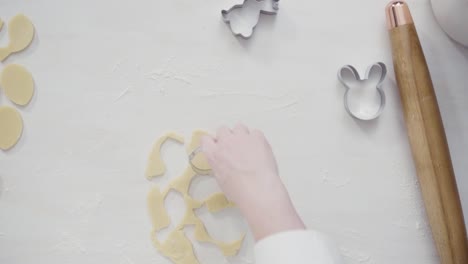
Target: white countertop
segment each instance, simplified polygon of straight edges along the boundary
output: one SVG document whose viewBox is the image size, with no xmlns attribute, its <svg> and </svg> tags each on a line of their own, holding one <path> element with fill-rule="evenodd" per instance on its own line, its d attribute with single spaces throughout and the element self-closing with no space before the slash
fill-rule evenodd
<svg viewBox="0 0 468 264">
<path fill-rule="evenodd" d="M 226 0 L 191 1 L 187 0 L 89 1 L 20 0 L 16 1 L 0 0 L 0 17 L 5 21 L 18 13 L 26 14 L 35 24 L 36 36 L 29 50 L 9 57 L 3 64 L 20 63 L 32 72 L 36 86 L 35 96 L 28 106 L 20 109 L 25 127 L 22 139 L 12 150 L 0 153 L 0 262 L 6 264 L 51 263 L 170 263 L 152 247 L 149 237 L 150 225 L 146 210 L 145 198 L 150 186 L 144 177 L 145 163 L 153 142 L 166 131 L 174 130 L 189 136 L 192 130 L 199 128 L 213 131 L 218 125 L 241 121 L 265 131 L 275 150 L 283 178 L 300 213 L 309 227 L 326 232 L 337 241 L 347 264 L 438 263 L 425 215 L 412 162 L 391 61 L 390 44 L 385 23 L 385 0 L 339 1 L 281 1 L 278 16 L 263 16 L 251 40 L 235 39 L 221 19 L 220 10 L 236 3 Z M 436 24 L 428 0 L 411 0 L 410 5 L 432 75 L 445 125 L 464 209 L 468 213 L 468 142 L 468 50 L 452 42 Z M 336 79 L 336 72 L 343 64 L 353 64 L 362 72 L 375 61 L 384 61 L 389 67 L 389 76 L 384 86 L 387 96 L 387 108 L 375 123 L 357 123 L 344 110 L 342 99 L 344 89 Z M 240 220 L 227 222 L 228 214 L 210 218 L 209 231 L 217 238 L 234 237 Z M 168 165 L 173 176 L 183 170 L 183 148 L 173 145 L 167 149 Z M 222 263 L 220 254 L 212 246 L 196 245 L 202 264 Z M 232 263 L 244 263 L 252 258 L 252 242 L 250 237 L 239 257 L 228 259 Z M 204 179 L 194 184 L 201 193 L 215 188 L 212 179 Z M 171 195 L 167 200 L 173 209 L 181 206 L 178 195 Z M 7 42 L 5 28 L 0 35 L 0 45 Z M 0 105 L 10 105 L 2 93 Z"/>
</svg>

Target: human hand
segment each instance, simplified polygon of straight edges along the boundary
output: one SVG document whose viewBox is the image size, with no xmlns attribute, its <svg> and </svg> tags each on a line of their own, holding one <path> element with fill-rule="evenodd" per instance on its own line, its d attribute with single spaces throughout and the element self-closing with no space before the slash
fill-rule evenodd
<svg viewBox="0 0 468 264">
<path fill-rule="evenodd" d="M 291 202 L 288 194 L 279 176 L 277 164 L 270 145 L 262 132 L 255 130 L 250 131 L 243 125 L 238 125 L 232 130 L 226 127 L 221 127 L 218 131 L 216 138 L 208 136 L 204 137 L 201 142 L 202 150 L 205 155 L 220 186 L 230 200 L 236 204 L 247 219 L 257 240 L 274 233 L 294 229 L 303 229 L 304 227 Z"/>
</svg>

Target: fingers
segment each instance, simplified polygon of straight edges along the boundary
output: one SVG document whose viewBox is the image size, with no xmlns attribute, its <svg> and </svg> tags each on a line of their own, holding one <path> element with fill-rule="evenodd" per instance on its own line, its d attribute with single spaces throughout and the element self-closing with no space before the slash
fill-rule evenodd
<svg viewBox="0 0 468 264">
<path fill-rule="evenodd" d="M 240 123 L 239 123 L 234 127 L 233 132 L 235 134 L 249 134 L 249 129 L 244 125 Z"/>
<path fill-rule="evenodd" d="M 224 137 L 234 134 L 247 134 L 249 133 L 249 129 L 244 125 L 240 123 L 238 123 L 232 130 L 225 126 L 220 127 L 217 132 L 217 137 L 218 139 Z"/>
<path fill-rule="evenodd" d="M 223 126 L 219 128 L 217 132 L 217 138 L 218 140 L 224 137 L 228 136 L 232 134 L 232 132 L 227 126 Z"/>
<path fill-rule="evenodd" d="M 214 151 L 216 147 L 216 143 L 214 138 L 208 135 L 206 135 L 201 138 L 201 149 L 207 158 L 211 158 L 212 154 Z"/>
<path fill-rule="evenodd" d="M 250 134 L 259 138 L 265 138 L 265 137 L 262 131 L 255 129 L 251 131 Z"/>
</svg>

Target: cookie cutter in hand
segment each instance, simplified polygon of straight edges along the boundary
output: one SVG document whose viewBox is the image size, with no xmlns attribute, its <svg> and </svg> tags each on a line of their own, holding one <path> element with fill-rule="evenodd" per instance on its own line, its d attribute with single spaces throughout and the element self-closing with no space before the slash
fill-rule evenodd
<svg viewBox="0 0 468 264">
<path fill-rule="evenodd" d="M 366 73 L 365 78 L 360 78 L 359 74 L 355 68 L 350 65 L 346 65 L 341 68 L 338 72 L 338 78 L 341 83 L 345 86 L 346 90 L 344 97 L 344 105 L 346 110 L 352 117 L 357 119 L 366 121 L 375 119 L 379 117 L 383 111 L 386 103 L 386 97 L 384 92 L 382 88 L 382 85 L 386 77 L 387 71 L 386 65 L 381 62 L 377 62 L 369 67 Z M 380 72 L 380 77 L 378 82 L 376 88 L 380 96 L 380 104 L 378 110 L 374 113 L 370 115 L 363 115 L 354 111 L 350 109 L 349 104 L 349 95 L 350 87 L 343 76 L 345 72 L 350 72 L 358 82 L 362 82 L 368 80 L 372 72 L 377 70 L 381 71 Z"/>
<path fill-rule="evenodd" d="M 198 167 L 192 162 L 196 155 L 197 155 L 200 153 L 202 153 L 202 148 L 203 147 L 199 146 L 192 151 L 188 157 L 189 163 L 194 171 L 200 175 L 210 175 L 212 174 L 212 170 L 210 169 L 203 169 Z"/>
<path fill-rule="evenodd" d="M 244 0 L 243 4 L 238 4 L 231 7 L 230 9 L 221 11 L 223 21 L 229 25 L 233 35 L 243 37 L 241 38 L 247 39 L 251 37 L 255 28 L 258 23 L 260 18 L 260 14 L 272 15 L 276 15 L 279 9 L 279 0 Z M 231 20 L 229 15 L 235 10 L 244 8 L 251 2 L 255 4 L 258 11 L 257 17 L 255 22 L 249 32 L 245 34 L 241 32 L 235 32 L 231 24 Z"/>
</svg>

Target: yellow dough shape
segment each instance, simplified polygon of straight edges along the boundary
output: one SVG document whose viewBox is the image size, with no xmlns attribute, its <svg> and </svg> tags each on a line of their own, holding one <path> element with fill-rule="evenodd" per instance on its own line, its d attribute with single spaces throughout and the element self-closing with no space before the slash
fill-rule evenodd
<svg viewBox="0 0 468 264">
<path fill-rule="evenodd" d="M 204 201 L 205 204 L 210 212 L 213 213 L 221 211 L 221 210 L 235 206 L 235 204 L 229 201 L 228 200 L 226 196 L 222 193 L 216 193 L 211 196 Z"/>
<path fill-rule="evenodd" d="M 13 108 L 3 106 L 5 107 L 0 107 L 0 149 L 5 150 L 9 149 L 15 145 L 21 136 L 23 128 L 22 118 L 19 112 Z"/>
<path fill-rule="evenodd" d="M 181 264 L 199 264 L 194 252 L 191 241 L 186 237 L 183 231 L 176 229 L 170 233 L 168 237 L 164 242 L 160 243 L 157 239 L 155 234 L 153 234 L 153 243 L 158 250 L 165 256 L 172 260 L 174 263 Z"/>
<path fill-rule="evenodd" d="M 184 138 L 175 133 L 171 132 L 158 139 L 158 140 L 154 145 L 149 157 L 145 174 L 147 179 L 150 180 L 155 177 L 162 176 L 166 171 L 166 167 L 162 159 L 160 151 L 163 144 L 169 139 L 175 140 L 180 143 L 184 143 Z"/>
<path fill-rule="evenodd" d="M 233 256 L 237 255 L 241 247 L 245 237 L 245 234 L 243 234 L 241 238 L 231 243 L 219 242 L 217 244 L 218 247 L 222 252 L 224 256 Z"/>
<path fill-rule="evenodd" d="M 182 194 L 188 194 L 189 189 L 192 179 L 196 176 L 196 172 L 189 166 L 188 166 L 183 174 L 179 177 L 175 179 L 169 184 L 170 188 Z"/>
<path fill-rule="evenodd" d="M 24 106 L 24 105 L 28 104 L 32 97 L 34 92 L 34 84 L 32 76 L 23 66 L 16 64 L 8 64 L 3 70 L 0 75 L 0 85 L 3 89 L 6 95 L 10 100 L 16 104 Z"/>
<path fill-rule="evenodd" d="M 164 205 L 165 195 L 162 194 L 157 186 L 153 186 L 150 191 L 148 195 L 147 200 L 148 209 L 152 223 L 154 231 L 159 231 L 169 226 L 170 220 L 166 209 Z"/>
<path fill-rule="evenodd" d="M 205 135 L 209 135 L 207 131 L 197 130 L 193 132 L 191 141 L 189 145 L 187 147 L 187 152 L 189 156 L 193 153 L 196 155 L 191 158 L 190 162 L 192 166 L 198 173 L 202 174 L 206 174 L 210 172 L 211 171 L 211 167 L 210 167 L 206 158 L 204 154 L 198 151 L 201 143 L 201 138 Z"/>
<path fill-rule="evenodd" d="M 200 208 L 203 204 L 194 200 L 194 199 L 187 195 L 185 195 L 184 198 L 186 206 L 186 211 L 185 215 L 183 219 L 179 224 L 177 228 L 181 229 L 185 226 L 190 225 L 194 225 L 196 226 L 201 223 L 201 221 L 196 214 L 195 215 L 194 209 Z"/>
<path fill-rule="evenodd" d="M 24 49 L 32 42 L 34 35 L 34 27 L 31 21 L 25 16 L 21 14 L 18 14 L 10 20 L 8 25 L 9 43 L 6 47 L 0 48 L 0 61 L 2 61 L 10 55 L 11 53 L 18 52 Z"/>
</svg>

